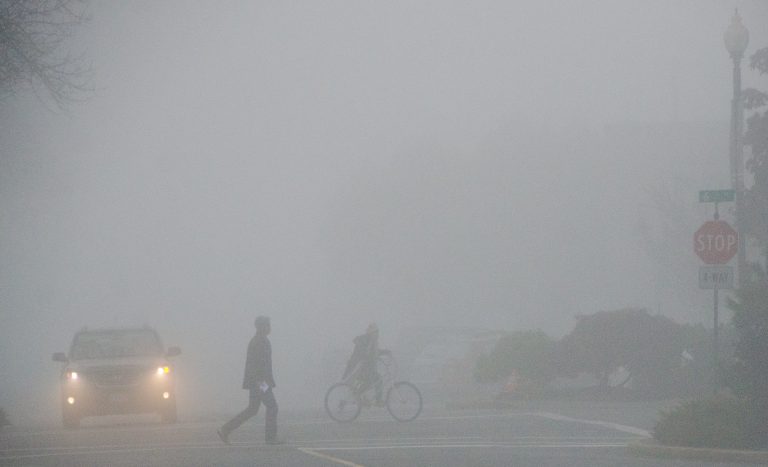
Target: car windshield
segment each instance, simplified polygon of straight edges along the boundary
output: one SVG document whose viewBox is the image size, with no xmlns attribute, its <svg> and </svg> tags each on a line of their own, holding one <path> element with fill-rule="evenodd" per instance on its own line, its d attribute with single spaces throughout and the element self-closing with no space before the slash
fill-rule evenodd
<svg viewBox="0 0 768 467">
<path fill-rule="evenodd" d="M 115 330 L 111 331 L 100 331 L 79 333 L 74 340 L 70 357 L 75 360 L 109 358 L 158 356 L 163 354 L 162 346 L 156 333 L 151 330 Z"/>
</svg>

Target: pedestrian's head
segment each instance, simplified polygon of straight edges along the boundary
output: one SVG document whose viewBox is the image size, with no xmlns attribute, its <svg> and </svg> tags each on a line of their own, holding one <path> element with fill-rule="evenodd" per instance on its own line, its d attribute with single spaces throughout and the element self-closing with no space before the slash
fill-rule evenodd
<svg viewBox="0 0 768 467">
<path fill-rule="evenodd" d="M 258 316 L 255 320 L 254 324 L 256 328 L 258 333 L 266 335 L 270 333 L 271 329 L 270 318 L 266 316 Z"/>
<path fill-rule="evenodd" d="M 366 330 L 367 335 L 368 334 L 374 335 L 378 335 L 379 330 L 377 325 L 375 324 L 377 323 L 370 323 Z"/>
</svg>

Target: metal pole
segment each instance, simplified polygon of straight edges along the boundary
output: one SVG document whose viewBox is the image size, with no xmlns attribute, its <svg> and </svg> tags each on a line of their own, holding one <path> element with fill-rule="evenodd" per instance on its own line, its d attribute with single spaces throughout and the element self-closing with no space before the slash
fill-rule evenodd
<svg viewBox="0 0 768 467">
<path fill-rule="evenodd" d="M 741 92 L 741 55 L 732 55 L 733 65 L 733 91 L 731 115 L 730 142 L 729 148 L 730 156 L 731 181 L 735 194 L 735 219 L 736 229 L 739 234 L 737 260 L 737 278 L 739 286 L 743 285 L 747 280 L 747 270 L 744 223 L 745 216 L 743 200 L 744 194 L 744 173 L 742 137 L 743 127 L 743 106 Z"/>
<path fill-rule="evenodd" d="M 713 392 L 717 394 L 719 387 L 719 326 L 719 298 L 718 289 L 715 285 L 713 292 L 713 308 L 714 312 L 713 335 L 713 346 L 712 350 L 713 354 Z M 719 220 L 719 203 L 715 202 L 715 207 L 714 220 Z"/>
<path fill-rule="evenodd" d="M 719 304 L 718 289 L 714 287 L 714 315 L 713 348 L 713 365 L 714 369 L 713 382 L 714 392 L 717 393 L 719 386 L 719 356 Z"/>
</svg>

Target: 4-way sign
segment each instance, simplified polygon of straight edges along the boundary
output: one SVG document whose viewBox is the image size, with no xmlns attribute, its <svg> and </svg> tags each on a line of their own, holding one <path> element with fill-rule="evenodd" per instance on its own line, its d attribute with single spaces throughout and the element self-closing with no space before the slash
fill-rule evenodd
<svg viewBox="0 0 768 467">
<path fill-rule="evenodd" d="M 733 289 L 734 283 L 734 268 L 731 266 L 726 266 L 719 265 L 715 266 L 700 266 L 699 271 L 699 287 L 703 289 Z"/>
<path fill-rule="evenodd" d="M 694 251 L 702 260 L 705 264 L 726 264 L 734 257 L 738 249 L 738 234 L 727 222 L 719 220 L 706 221 L 694 234 Z"/>
</svg>

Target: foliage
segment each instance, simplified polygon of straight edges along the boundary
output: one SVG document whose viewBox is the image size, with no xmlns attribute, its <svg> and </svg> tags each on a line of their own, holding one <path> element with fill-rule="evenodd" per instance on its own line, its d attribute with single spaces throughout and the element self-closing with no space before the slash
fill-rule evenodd
<svg viewBox="0 0 768 467">
<path fill-rule="evenodd" d="M 578 321 L 573 331 L 562 339 L 558 352 L 558 359 L 561 369 L 569 375 L 584 371 L 595 375 L 600 381 L 600 387 L 608 388 L 610 375 L 623 366 L 629 373 L 633 388 L 639 392 L 650 394 L 658 394 L 667 387 L 675 372 L 680 366 L 680 357 L 684 348 L 681 326 L 674 322 L 660 315 L 652 316 L 644 309 L 625 309 L 614 311 L 603 311 L 588 315 L 578 317 Z"/>
<path fill-rule="evenodd" d="M 10 422 L 4 409 L 0 407 L 0 428 L 4 426 L 6 426 L 10 425 Z"/>
<path fill-rule="evenodd" d="M 745 108 L 754 112 L 746 119 L 746 130 L 743 136 L 743 144 L 750 148 L 751 157 L 746 162 L 745 167 L 754 176 L 754 184 L 744 193 L 744 207 L 746 211 L 744 218 L 746 233 L 759 240 L 764 247 L 768 247 L 768 111 L 765 110 L 768 105 L 768 94 L 755 89 L 745 89 L 742 94 L 743 103 Z M 752 55 L 750 61 L 751 67 L 762 75 L 768 74 L 768 47 L 759 50 Z"/>
<path fill-rule="evenodd" d="M 482 355 L 478 358 L 474 374 L 477 381 L 482 382 L 496 382 L 504 380 L 514 373 L 519 377 L 529 381 L 538 387 L 545 384 L 554 377 L 555 373 L 553 362 L 553 358 L 556 342 L 542 331 L 525 331 L 512 333 L 501 338 L 497 343 L 489 355 Z"/>
<path fill-rule="evenodd" d="M 681 446 L 725 448 L 733 449 L 766 447 L 768 439 L 764 426 L 764 419 L 754 410 L 751 402 L 745 399 L 722 397 L 689 401 L 662 413 L 654 429 L 654 438 L 662 444 Z"/>
<path fill-rule="evenodd" d="M 768 348 L 768 281 L 763 273 L 761 280 L 747 284 L 735 291 L 735 299 L 729 299 L 728 304 L 734 312 L 732 323 L 738 334 L 738 339 L 735 351 L 736 363 L 734 367 L 734 377 L 731 385 L 734 390 L 760 404 L 763 408 L 768 407 L 768 402 L 764 399 L 768 398 Z"/>
<path fill-rule="evenodd" d="M 768 105 L 768 94 L 752 88 L 749 88 L 742 91 L 742 97 L 745 109 L 756 109 Z"/>
<path fill-rule="evenodd" d="M 750 65 L 752 69 L 757 70 L 761 74 L 768 74 L 768 47 L 766 47 L 756 51 L 750 58 Z"/>
<path fill-rule="evenodd" d="M 681 339 L 684 345 L 684 354 L 681 360 L 681 366 L 674 372 L 674 376 L 670 383 L 670 395 L 677 397 L 702 397 L 711 393 L 714 383 L 722 384 L 727 378 L 724 374 L 716 372 L 713 363 L 713 337 L 711 328 L 705 328 L 702 324 L 693 325 L 687 324 L 682 326 L 682 334 Z M 729 362 L 733 360 L 733 356 L 736 337 L 732 325 L 721 325 L 719 335 L 719 362 Z"/>
<path fill-rule="evenodd" d="M 63 45 L 72 35 L 76 27 L 86 20 L 83 3 L 77 0 L 0 0 L 0 93 L 0 98 L 14 95 L 23 88 L 30 87 L 37 92 L 42 89 L 59 106 L 87 91 L 86 80 L 88 73 L 81 61 L 63 50 Z"/>
</svg>

